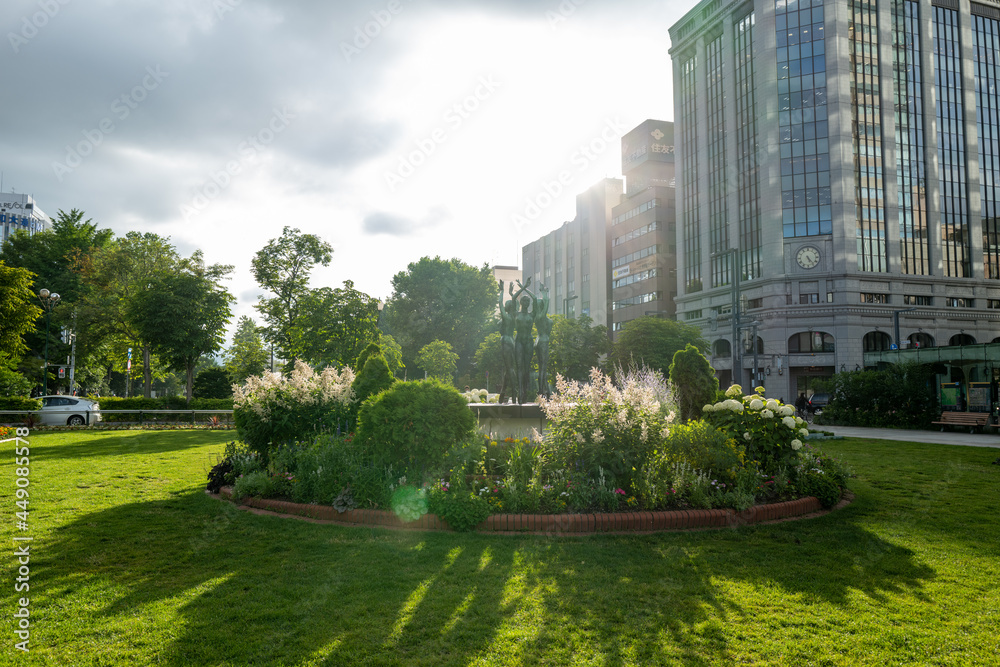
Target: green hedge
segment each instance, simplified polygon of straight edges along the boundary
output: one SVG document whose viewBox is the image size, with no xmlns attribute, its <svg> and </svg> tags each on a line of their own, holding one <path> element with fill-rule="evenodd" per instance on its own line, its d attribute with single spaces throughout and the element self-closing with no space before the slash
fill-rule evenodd
<svg viewBox="0 0 1000 667">
<path fill-rule="evenodd" d="M 112 397 L 88 397 L 98 401 L 102 412 L 116 410 L 230 410 L 234 407 L 232 399 L 213 399 L 195 398 L 188 404 L 182 396 L 171 396 L 155 398 L 134 397 L 130 398 Z M 102 420 L 114 422 L 127 422 L 136 421 L 138 415 L 128 414 L 105 414 Z M 190 421 L 190 415 L 158 415 L 158 421 Z M 199 420 L 204 420 L 205 416 L 199 416 Z"/>
<path fill-rule="evenodd" d="M 0 397 L 0 410 L 21 410 L 28 411 L 39 410 L 41 407 L 41 400 L 37 399 L 18 397 Z"/>
</svg>

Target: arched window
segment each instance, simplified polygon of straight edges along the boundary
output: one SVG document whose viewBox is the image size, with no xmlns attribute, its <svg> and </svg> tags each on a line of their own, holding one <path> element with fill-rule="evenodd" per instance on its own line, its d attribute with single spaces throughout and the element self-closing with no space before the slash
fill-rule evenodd
<svg viewBox="0 0 1000 667">
<path fill-rule="evenodd" d="M 788 353 L 803 353 L 832 352 L 836 349 L 833 336 L 825 332 L 810 331 L 794 334 L 788 340 Z"/>
<path fill-rule="evenodd" d="M 863 352 L 886 351 L 890 349 L 891 342 L 891 338 L 886 332 L 878 331 L 874 331 L 866 334 L 863 338 Z"/>
<path fill-rule="evenodd" d="M 732 356 L 731 351 L 731 346 L 729 341 L 725 339 L 718 339 L 713 345 L 713 357 L 719 357 L 728 358 Z"/>
<path fill-rule="evenodd" d="M 977 344 L 975 338 L 968 334 L 960 333 L 951 337 L 949 341 L 949 345 L 956 346 L 973 345 Z"/>
<path fill-rule="evenodd" d="M 908 338 L 910 348 L 931 348 L 935 346 L 933 337 L 926 333 L 921 332 L 911 334 Z"/>
</svg>

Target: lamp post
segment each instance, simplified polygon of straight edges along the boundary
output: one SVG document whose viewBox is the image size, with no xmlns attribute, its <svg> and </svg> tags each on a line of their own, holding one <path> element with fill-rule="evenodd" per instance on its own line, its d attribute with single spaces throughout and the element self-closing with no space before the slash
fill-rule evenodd
<svg viewBox="0 0 1000 667">
<path fill-rule="evenodd" d="M 917 309 L 916 307 L 911 307 L 905 309 L 894 311 L 893 315 L 894 325 L 894 341 L 898 349 L 902 348 L 900 340 L 900 334 L 899 315 L 902 313 L 913 311 Z"/>
<path fill-rule="evenodd" d="M 52 293 L 47 289 L 44 288 L 39 291 L 38 297 L 46 314 L 46 333 L 44 353 L 43 380 L 43 396 L 47 394 L 48 351 L 51 312 L 60 299 L 60 295 L 56 293 Z"/>
<path fill-rule="evenodd" d="M 740 281 L 741 275 L 739 250 L 735 248 L 712 253 L 712 257 L 732 256 L 730 267 L 732 271 L 731 279 L 732 295 L 732 311 L 731 315 L 732 327 L 732 343 L 731 348 L 733 372 L 732 383 L 742 385 L 743 373 L 741 344 L 739 340 L 740 332 Z M 756 353 L 756 340 L 754 340 L 754 349 Z"/>
</svg>

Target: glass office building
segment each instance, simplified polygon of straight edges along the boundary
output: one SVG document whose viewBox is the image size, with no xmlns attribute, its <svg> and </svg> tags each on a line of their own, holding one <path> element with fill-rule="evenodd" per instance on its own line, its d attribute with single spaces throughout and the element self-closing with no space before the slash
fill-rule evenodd
<svg viewBox="0 0 1000 667">
<path fill-rule="evenodd" d="M 865 351 L 994 342 L 1000 335 L 1000 61 L 1000 2 L 940 0 L 705 0 L 670 29 L 674 87 L 678 239 L 678 319 L 701 325 L 713 348 L 713 364 L 724 381 L 767 385 L 769 394 L 789 399 L 836 372 L 865 366 Z"/>
</svg>

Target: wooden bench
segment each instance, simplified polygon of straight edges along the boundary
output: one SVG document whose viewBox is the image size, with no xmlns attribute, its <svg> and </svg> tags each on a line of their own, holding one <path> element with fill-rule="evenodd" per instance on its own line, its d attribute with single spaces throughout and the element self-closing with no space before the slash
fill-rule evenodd
<svg viewBox="0 0 1000 667">
<path fill-rule="evenodd" d="M 970 433 L 975 432 L 976 428 L 981 428 L 989 424 L 989 413 L 985 412 L 972 412 L 946 411 L 941 413 L 940 420 L 932 422 L 932 424 L 941 425 L 941 431 L 944 431 L 944 427 L 949 425 L 954 426 L 969 427 Z"/>
</svg>

